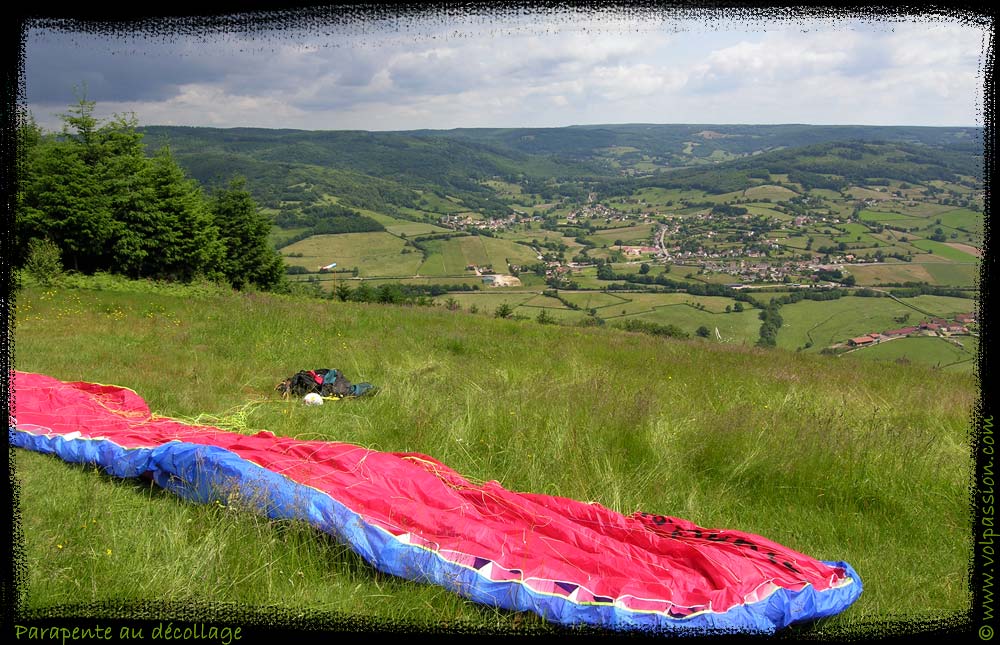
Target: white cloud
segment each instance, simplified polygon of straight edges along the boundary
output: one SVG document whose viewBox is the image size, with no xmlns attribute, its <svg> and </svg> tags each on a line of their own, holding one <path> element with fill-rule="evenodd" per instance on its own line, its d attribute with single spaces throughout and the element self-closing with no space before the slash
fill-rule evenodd
<svg viewBox="0 0 1000 645">
<path fill-rule="evenodd" d="M 139 39 L 107 43 L 55 33 L 28 43 L 27 85 L 33 109 L 57 113 L 74 100 L 67 79 L 93 79 L 99 108 L 127 106 L 145 123 L 317 128 L 401 129 L 427 127 L 550 125 L 602 122 L 799 122 L 967 125 L 974 123 L 982 32 L 953 22 L 776 24 L 760 31 L 743 30 L 735 23 L 717 31 L 698 23 L 610 19 L 604 23 L 599 15 L 572 22 L 545 15 L 541 20 L 499 21 L 464 19 L 452 24 L 416 23 L 398 31 L 371 28 L 324 35 L 302 31 L 287 39 L 275 34 L 183 39 L 146 45 Z"/>
</svg>

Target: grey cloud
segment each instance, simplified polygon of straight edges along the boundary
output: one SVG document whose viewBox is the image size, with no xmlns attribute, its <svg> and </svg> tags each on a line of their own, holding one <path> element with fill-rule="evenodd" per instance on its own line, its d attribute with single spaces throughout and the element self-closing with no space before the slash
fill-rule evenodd
<svg viewBox="0 0 1000 645">
<path fill-rule="evenodd" d="M 62 34 L 28 42 L 24 57 L 27 97 L 31 102 L 50 103 L 72 99 L 74 86 L 86 81 L 89 99 L 100 101 L 153 101 L 164 100 L 176 95 L 180 83 L 205 82 L 218 78 L 222 72 L 219 58 L 197 58 L 181 56 L 177 45 L 138 41 L 133 43 L 101 41 L 87 36 Z"/>
</svg>

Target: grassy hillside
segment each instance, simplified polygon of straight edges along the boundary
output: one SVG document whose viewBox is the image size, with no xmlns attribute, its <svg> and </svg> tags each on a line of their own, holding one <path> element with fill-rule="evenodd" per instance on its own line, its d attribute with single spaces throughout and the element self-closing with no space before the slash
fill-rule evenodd
<svg viewBox="0 0 1000 645">
<path fill-rule="evenodd" d="M 380 450 L 423 452 L 475 480 L 497 480 L 507 488 L 595 501 L 627 514 L 639 510 L 685 518 L 707 527 L 738 529 L 759 534 L 817 558 L 849 561 L 861 575 L 866 592 L 845 614 L 802 629 L 860 628 L 891 617 L 907 621 L 950 615 L 967 607 L 970 520 L 967 501 L 970 468 L 967 432 L 977 392 L 973 376 L 879 361 L 833 360 L 783 351 L 664 339 L 610 329 L 556 326 L 429 308 L 406 308 L 102 281 L 102 289 L 28 286 L 17 295 L 15 368 L 67 379 L 126 385 L 144 397 L 156 413 L 249 431 L 266 428 L 279 435 L 350 442 Z M 49 457 L 18 450 L 14 454 L 25 549 L 25 600 L 34 610 L 95 601 L 217 601 L 300 611 L 334 612 L 412 624 L 435 623 L 479 629 L 541 626 L 539 620 L 484 608 L 431 586 L 402 581 L 378 573 L 336 542 L 298 524 L 265 521 L 231 507 L 194 505 L 134 481 L 118 481 Z M 339 368 L 353 381 L 369 381 L 382 388 L 378 396 L 310 408 L 276 397 L 273 385 L 298 369 Z"/>
</svg>

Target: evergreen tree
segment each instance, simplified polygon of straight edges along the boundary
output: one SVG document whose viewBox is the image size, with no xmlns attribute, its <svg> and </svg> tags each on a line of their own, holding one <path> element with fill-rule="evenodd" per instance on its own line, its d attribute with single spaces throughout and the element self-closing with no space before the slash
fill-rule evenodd
<svg viewBox="0 0 1000 645">
<path fill-rule="evenodd" d="M 174 159 L 168 147 L 164 147 L 150 162 L 148 179 L 158 216 L 158 231 L 162 245 L 161 255 L 147 265 L 153 275 L 188 281 L 199 276 L 215 279 L 223 278 L 222 265 L 225 249 L 212 214 L 198 184 L 186 176 Z"/>
<path fill-rule="evenodd" d="M 86 272 L 102 269 L 110 259 L 110 247 L 114 234 L 114 223 L 109 201 L 102 187 L 96 166 L 86 163 L 90 156 L 82 145 L 73 142 L 48 139 L 41 142 L 31 153 L 22 178 L 23 196 L 18 221 L 18 237 L 23 246 L 31 239 L 49 238 L 60 247 L 66 267 Z"/>
<path fill-rule="evenodd" d="M 135 118 L 117 117 L 112 122 L 102 127 L 94 138 L 99 139 L 101 155 L 97 159 L 97 168 L 103 191 L 107 198 L 113 220 L 110 270 L 136 277 L 161 277 L 158 264 L 182 232 L 158 211 L 149 177 L 150 164 L 144 153 L 141 134 L 137 133 Z"/>
<path fill-rule="evenodd" d="M 225 252 L 221 265 L 222 273 L 235 288 L 240 289 L 253 285 L 265 290 L 285 288 L 284 260 L 268 241 L 271 223 L 258 209 L 245 185 L 245 179 L 237 178 L 230 182 L 228 187 L 217 191 L 213 197 L 210 208 Z"/>
</svg>

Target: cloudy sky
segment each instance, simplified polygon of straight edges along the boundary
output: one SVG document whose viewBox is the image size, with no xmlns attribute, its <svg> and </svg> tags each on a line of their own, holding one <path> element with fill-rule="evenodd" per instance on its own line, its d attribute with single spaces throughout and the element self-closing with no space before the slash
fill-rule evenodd
<svg viewBox="0 0 1000 645">
<path fill-rule="evenodd" d="M 326 21 L 310 19 L 277 31 L 260 22 L 221 29 L 179 21 L 180 28 L 96 33 L 70 29 L 64 24 L 29 23 L 24 52 L 25 100 L 35 119 L 46 129 L 59 129 L 59 117 L 84 88 L 101 116 L 133 112 L 141 125 L 390 130 L 469 127 L 534 127 L 621 123 L 785 123 L 958 126 L 982 126 L 983 63 L 990 47 L 984 27 L 950 17 L 735 19 L 723 14 L 700 15 L 575 12 L 554 13 L 531 10 L 515 15 L 491 14 Z"/>
</svg>

